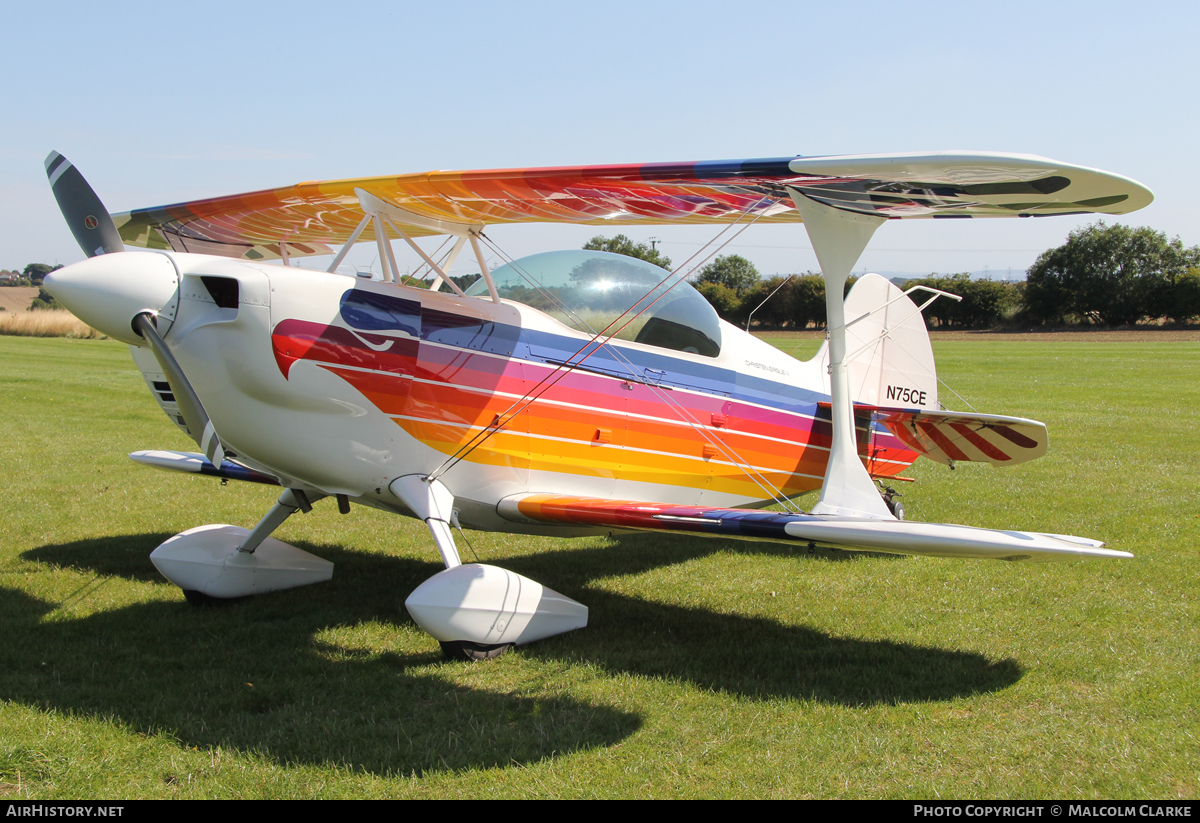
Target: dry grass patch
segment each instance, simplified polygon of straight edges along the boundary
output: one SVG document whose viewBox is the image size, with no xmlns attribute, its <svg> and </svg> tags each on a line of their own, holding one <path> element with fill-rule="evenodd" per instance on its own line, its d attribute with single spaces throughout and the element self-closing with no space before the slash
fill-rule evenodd
<svg viewBox="0 0 1200 823">
<path fill-rule="evenodd" d="M 65 310 L 41 310 L 15 313 L 0 313 L 0 335 L 7 335 L 33 337 L 60 337 L 80 339 L 103 339 L 104 335 L 87 325 Z"/>
</svg>

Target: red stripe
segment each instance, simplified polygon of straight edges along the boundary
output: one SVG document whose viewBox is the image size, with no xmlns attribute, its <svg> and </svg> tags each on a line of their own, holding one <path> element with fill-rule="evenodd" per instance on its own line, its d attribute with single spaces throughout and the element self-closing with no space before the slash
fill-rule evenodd
<svg viewBox="0 0 1200 823">
<path fill-rule="evenodd" d="M 1019 446 L 1030 449 L 1035 448 L 1038 444 L 1036 441 L 1006 426 L 1000 425 L 995 425 L 990 427 L 994 431 Z"/>
<path fill-rule="evenodd" d="M 1010 456 L 1002 452 L 996 447 L 974 431 L 973 431 L 965 424 L 951 424 L 951 427 L 965 438 L 985 455 L 993 460 L 1004 461 L 1011 459 Z"/>
<path fill-rule="evenodd" d="M 943 434 L 938 430 L 935 424 L 924 421 L 919 421 L 915 424 L 920 427 L 951 460 L 969 461 L 969 458 L 959 449 Z"/>
</svg>

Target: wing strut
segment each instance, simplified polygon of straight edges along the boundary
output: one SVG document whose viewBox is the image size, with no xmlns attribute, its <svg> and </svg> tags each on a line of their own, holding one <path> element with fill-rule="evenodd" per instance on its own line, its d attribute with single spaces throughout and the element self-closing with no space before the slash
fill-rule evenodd
<svg viewBox="0 0 1200 823">
<path fill-rule="evenodd" d="M 821 267 L 825 284 L 832 415 L 832 443 L 819 502 L 811 509 L 812 513 L 894 520 L 858 455 L 849 380 L 846 368 L 846 328 L 844 292 L 846 280 L 875 231 L 885 218 L 841 210 L 820 203 L 789 187 L 789 192 L 800 214 Z"/>
<path fill-rule="evenodd" d="M 459 296 L 467 296 L 445 272 L 469 239 L 493 302 L 500 303 L 500 298 L 478 243 L 484 227 L 481 223 L 456 223 L 411 213 L 384 200 L 361 188 L 354 188 L 364 216 L 330 266 L 329 271 L 335 271 L 353 244 L 357 242 L 368 224 L 372 224 L 385 282 L 399 282 L 399 274 L 387 228 L 391 227 L 416 252 L 435 275 L 431 289 L 437 289 L 444 281 Z M 421 249 L 404 229 L 404 224 L 454 236 L 459 238 L 440 265 Z"/>
<path fill-rule="evenodd" d="M 435 276 L 429 287 L 429 291 L 437 291 L 442 283 L 446 282 L 451 288 L 460 291 L 454 281 L 445 273 L 450 269 L 466 242 L 467 237 L 458 237 L 454 245 L 446 255 L 439 266 L 435 268 Z"/>
<path fill-rule="evenodd" d="M 363 231 L 371 220 L 372 214 L 366 213 L 363 217 L 342 248 L 334 258 L 327 271 L 331 273 L 336 271 L 338 267 L 353 246 L 358 240 Z"/>
</svg>

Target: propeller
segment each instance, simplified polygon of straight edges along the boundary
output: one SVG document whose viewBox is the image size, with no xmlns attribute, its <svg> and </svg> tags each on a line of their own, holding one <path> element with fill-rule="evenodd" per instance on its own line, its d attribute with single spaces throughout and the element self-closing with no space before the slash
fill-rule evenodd
<svg viewBox="0 0 1200 823">
<path fill-rule="evenodd" d="M 114 222 L 97 195 L 80 173 L 67 159 L 56 151 L 51 151 L 44 162 L 52 191 L 63 215 L 76 240 L 88 257 L 124 251 L 124 246 Z"/>
<path fill-rule="evenodd" d="M 45 167 L 52 190 L 64 217 L 75 238 L 89 258 L 124 251 L 124 246 L 113 220 L 95 192 L 76 168 L 58 152 L 52 150 L 45 160 Z M 154 312 L 142 310 L 133 317 L 132 328 L 148 345 L 167 379 L 189 434 L 198 444 L 209 461 L 219 467 L 225 458 L 225 450 L 202 403 L 178 362 L 157 330 Z M 103 302 L 103 297 L 132 286 L 134 295 L 141 293 L 135 284 L 147 284 L 146 272 L 141 270 L 145 261 L 140 255 L 133 261 L 128 254 L 113 272 L 111 266 L 100 264 L 104 272 L 96 270 L 97 263 L 77 263 L 72 269 L 83 269 L 68 278 L 64 269 L 57 290 L 67 291 L 82 284 L 87 287 L 76 302 Z M 124 321 L 117 309 L 116 316 L 123 326 Z"/>
<path fill-rule="evenodd" d="M 209 417 L 195 391 L 186 377 L 178 362 L 155 327 L 153 316 L 147 312 L 136 315 L 132 324 L 135 331 L 145 339 L 167 379 L 189 433 L 213 465 L 219 467 L 225 458 L 225 451 Z"/>
</svg>

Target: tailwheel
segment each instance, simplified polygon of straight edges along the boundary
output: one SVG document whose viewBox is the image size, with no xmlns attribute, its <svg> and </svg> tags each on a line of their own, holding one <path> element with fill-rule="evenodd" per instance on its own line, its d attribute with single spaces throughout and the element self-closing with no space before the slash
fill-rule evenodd
<svg viewBox="0 0 1200 823">
<path fill-rule="evenodd" d="M 899 499 L 902 495 L 893 488 L 889 486 L 884 486 L 880 493 L 885 503 L 895 518 L 899 521 L 905 521 L 905 508 L 903 502 Z"/>
<path fill-rule="evenodd" d="M 440 641 L 441 648 L 446 659 L 451 660 L 467 660 L 475 662 L 497 658 L 502 655 L 515 645 L 511 643 L 505 644 L 485 644 L 468 641 Z"/>
</svg>

